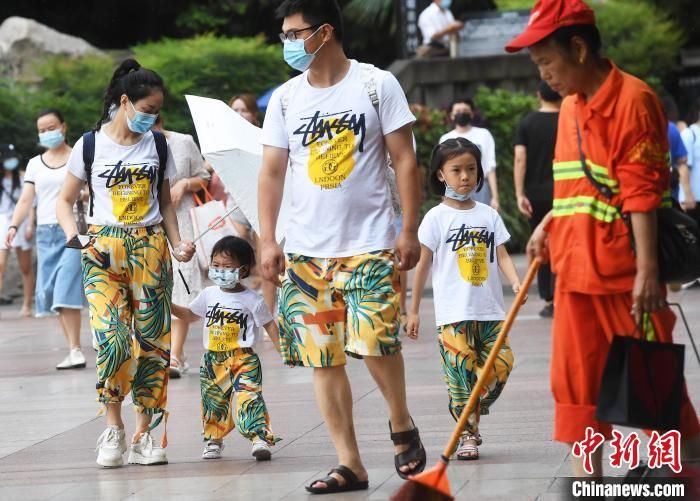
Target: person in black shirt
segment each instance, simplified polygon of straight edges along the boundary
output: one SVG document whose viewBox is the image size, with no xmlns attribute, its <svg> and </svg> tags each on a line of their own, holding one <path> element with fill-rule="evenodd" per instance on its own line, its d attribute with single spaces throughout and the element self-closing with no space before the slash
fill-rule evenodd
<svg viewBox="0 0 700 501">
<path fill-rule="evenodd" d="M 528 218 L 531 229 L 535 228 L 546 214 L 552 209 L 553 193 L 553 174 L 552 165 L 556 140 L 558 119 L 562 97 L 548 86 L 546 82 L 540 81 L 537 94 L 540 104 L 539 109 L 528 114 L 520 121 L 515 137 L 514 166 L 514 178 L 518 209 Z M 543 264 L 538 271 L 538 290 L 540 297 L 547 303 L 540 313 L 542 317 L 553 317 L 554 279 L 549 264 Z"/>
</svg>

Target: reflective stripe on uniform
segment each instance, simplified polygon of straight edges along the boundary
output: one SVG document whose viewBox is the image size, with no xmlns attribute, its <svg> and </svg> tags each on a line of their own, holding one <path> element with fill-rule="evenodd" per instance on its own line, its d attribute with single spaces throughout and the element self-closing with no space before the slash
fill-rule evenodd
<svg viewBox="0 0 700 501">
<path fill-rule="evenodd" d="M 669 189 L 662 194 L 662 198 L 661 207 L 666 208 L 673 207 L 673 198 Z"/>
<path fill-rule="evenodd" d="M 555 181 L 561 181 L 585 178 L 585 174 L 578 159 L 574 161 L 558 162 L 553 163 L 553 177 Z M 619 192 L 617 181 L 609 177 L 607 168 L 596 164 L 587 159 L 586 162 L 594 178 L 601 183 L 612 188 L 614 193 Z"/>
<path fill-rule="evenodd" d="M 577 214 L 584 214 L 589 215 L 601 221 L 609 223 L 621 217 L 616 207 L 591 196 L 577 196 L 575 197 L 555 199 L 553 202 L 553 217 L 562 217 L 571 216 Z"/>
</svg>

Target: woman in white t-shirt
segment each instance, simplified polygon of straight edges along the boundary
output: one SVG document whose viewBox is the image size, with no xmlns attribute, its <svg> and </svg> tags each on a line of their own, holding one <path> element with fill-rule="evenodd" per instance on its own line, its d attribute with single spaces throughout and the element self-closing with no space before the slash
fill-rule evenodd
<svg viewBox="0 0 700 501">
<path fill-rule="evenodd" d="M 83 284 L 90 308 L 92 332 L 99 346 L 97 360 L 97 398 L 106 408 L 107 427 L 97 442 L 97 464 L 104 467 L 121 467 L 127 447 L 121 412 L 122 402 L 130 391 L 137 412 L 136 429 L 130 445 L 129 463 L 147 465 L 167 463 L 164 446 L 168 443 L 165 433 L 160 447 L 154 445 L 150 432 L 166 415 L 168 370 L 170 355 L 170 310 L 173 282 L 172 265 L 168 242 L 172 245 L 176 259 L 187 263 L 195 253 L 192 241 L 181 241 L 175 210 L 170 195 L 170 181 L 176 174 L 173 156 L 162 134 L 151 130 L 163 105 L 164 83 L 155 72 L 142 68 L 134 59 L 127 59 L 117 68 L 105 93 L 103 115 L 95 130 L 86 133 L 76 144 L 68 162 L 68 174 L 57 204 L 58 218 L 70 245 L 82 247 Z M 89 216 L 91 239 L 80 239 L 72 208 L 84 182 L 88 183 L 91 194 Z M 160 417 L 151 425 L 154 414 Z"/>
<path fill-rule="evenodd" d="M 37 280 L 35 298 L 36 315 L 40 317 L 58 314 L 63 332 L 70 351 L 63 361 L 56 366 L 58 370 L 83 368 L 87 365 L 80 346 L 81 311 L 85 303 L 81 279 L 80 254 L 77 250 L 65 248 L 65 236 L 56 218 L 56 201 L 67 174 L 66 163 L 72 151 L 65 139 L 67 125 L 60 111 L 52 108 L 40 113 L 37 119 L 39 144 L 47 150 L 29 161 L 25 172 L 23 189 L 13 214 L 6 241 L 8 246 L 13 243 L 19 228 L 30 214 L 33 204 L 36 203 Z"/>
<path fill-rule="evenodd" d="M 2 295 L 4 275 L 11 250 L 15 250 L 23 282 L 23 304 L 19 314 L 23 317 L 29 317 L 31 313 L 31 306 L 34 289 L 34 274 L 32 262 L 32 244 L 34 228 L 34 211 L 30 211 L 30 215 L 20 227 L 11 247 L 6 245 L 6 238 L 13 212 L 22 190 L 23 174 L 19 170 L 20 161 L 13 145 L 0 145 L 0 158 L 2 162 L 0 166 L 0 304 L 10 304 L 12 300 Z"/>
<path fill-rule="evenodd" d="M 433 151 L 429 182 L 436 194 L 445 194 L 442 203 L 430 210 L 423 219 L 418 232 L 421 248 L 421 256 L 414 275 L 412 302 L 406 327 L 407 335 L 414 340 L 418 337 L 420 301 L 428 274 L 432 270 L 435 313 L 442 364 L 448 389 L 450 411 L 454 419 L 458 419 L 469 398 L 472 386 L 478 378 L 487 377 L 486 390 L 470 417 L 456 453 L 458 460 L 473 460 L 479 458 L 477 446 L 482 444 L 478 427 L 480 415 L 488 413 L 490 407 L 500 394 L 511 371 L 514 359 L 507 340 L 501 349 L 494 370 L 485 376 L 481 369 L 502 327 L 505 316 L 499 268 L 510 282 L 515 293 L 521 288 L 519 278 L 505 246 L 510 236 L 497 210 L 471 199 L 472 192 L 481 190 L 484 180 L 480 148 L 462 137 L 442 142 Z"/>
</svg>

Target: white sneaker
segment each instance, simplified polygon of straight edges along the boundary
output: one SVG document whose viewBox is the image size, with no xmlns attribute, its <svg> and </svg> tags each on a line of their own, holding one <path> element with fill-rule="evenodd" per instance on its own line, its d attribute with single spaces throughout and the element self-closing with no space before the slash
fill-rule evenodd
<svg viewBox="0 0 700 501">
<path fill-rule="evenodd" d="M 56 366 L 56 370 L 61 370 L 82 368 L 86 368 L 86 360 L 80 348 L 73 348 L 69 353 L 63 361 Z"/>
<path fill-rule="evenodd" d="M 170 364 L 169 369 L 169 377 L 172 379 L 178 379 L 183 375 L 190 369 L 185 357 L 182 361 L 171 356 Z"/>
<path fill-rule="evenodd" d="M 258 438 L 257 437 L 253 444 L 251 452 L 257 461 L 266 461 L 271 459 L 271 453 L 270 446 L 264 441 Z"/>
<path fill-rule="evenodd" d="M 124 430 L 116 426 L 111 425 L 100 436 L 97 442 L 96 451 L 98 454 L 96 464 L 106 468 L 115 468 L 123 465 L 123 460 L 122 456 L 126 452 L 127 448 Z"/>
<path fill-rule="evenodd" d="M 153 444 L 153 440 L 149 432 L 144 432 L 138 442 L 131 444 L 131 448 L 128 460 L 129 464 L 151 465 L 164 464 L 168 463 L 167 457 L 164 449 Z"/>
<path fill-rule="evenodd" d="M 222 458 L 222 452 L 224 448 L 223 441 L 209 440 L 206 445 L 202 455 L 202 459 L 218 459 Z"/>
</svg>

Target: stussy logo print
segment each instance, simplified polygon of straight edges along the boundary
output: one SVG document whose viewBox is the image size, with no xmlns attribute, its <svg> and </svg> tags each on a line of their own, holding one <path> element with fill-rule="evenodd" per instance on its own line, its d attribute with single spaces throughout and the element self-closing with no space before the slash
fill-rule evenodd
<svg viewBox="0 0 700 501">
<path fill-rule="evenodd" d="M 109 169 L 99 173 L 97 177 L 105 180 L 105 186 L 110 192 L 112 200 L 112 212 L 119 223 L 130 225 L 140 223 L 148 212 L 150 208 L 150 198 L 152 185 L 154 185 L 157 173 L 157 166 L 145 164 L 130 164 L 120 161 L 115 164 L 105 166 Z"/>
<path fill-rule="evenodd" d="M 364 141 L 366 133 L 366 122 L 364 113 L 358 115 L 348 111 L 323 114 L 317 110 L 312 117 L 301 118 L 302 124 L 294 131 L 294 135 L 302 135 L 302 146 L 309 147 L 308 175 L 312 183 L 324 190 L 335 189 L 340 187 L 354 169 L 355 163 L 353 156 L 357 144 L 359 153 L 364 151 Z"/>
<path fill-rule="evenodd" d="M 457 228 L 450 228 L 446 243 L 451 245 L 451 250 L 455 253 L 461 276 L 464 280 L 476 286 L 482 285 L 488 278 L 487 252 L 489 254 L 488 262 L 493 263 L 495 258 L 495 232 L 489 232 L 486 227 L 473 227 L 463 224 Z"/>
</svg>

